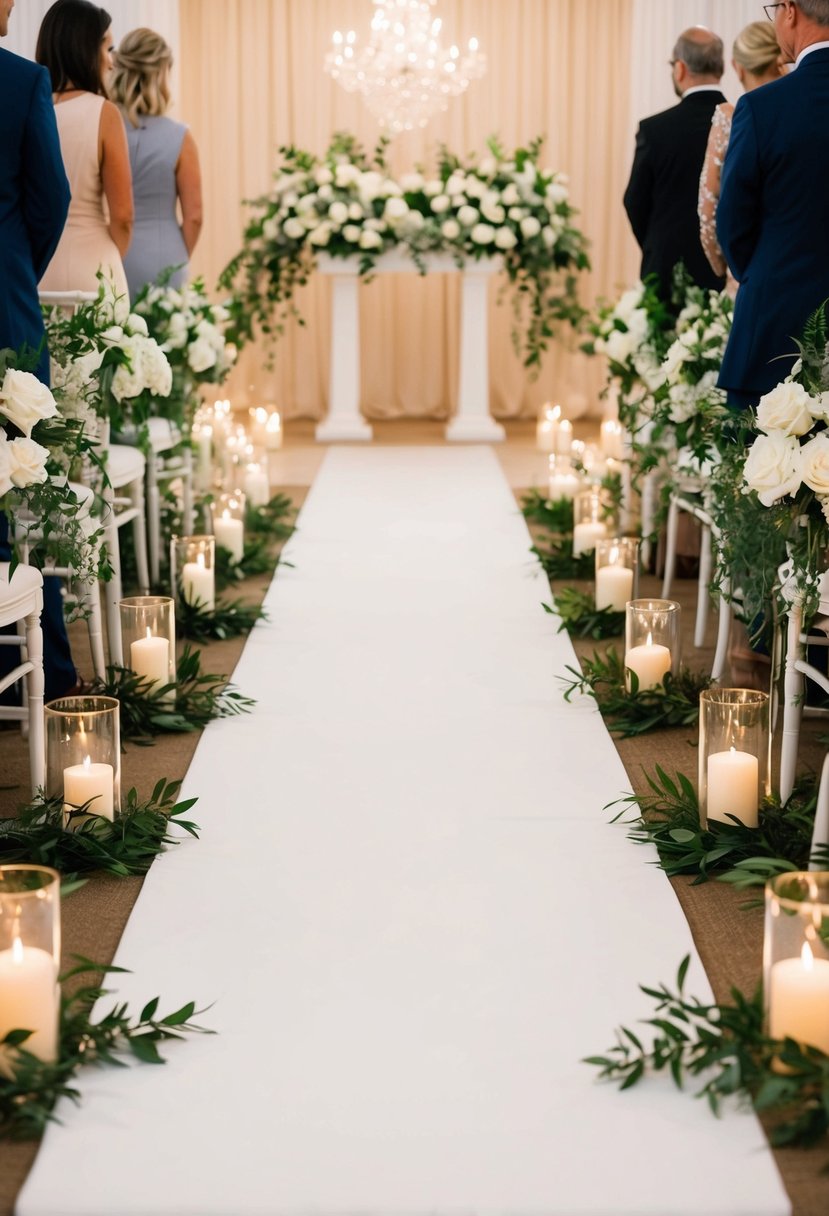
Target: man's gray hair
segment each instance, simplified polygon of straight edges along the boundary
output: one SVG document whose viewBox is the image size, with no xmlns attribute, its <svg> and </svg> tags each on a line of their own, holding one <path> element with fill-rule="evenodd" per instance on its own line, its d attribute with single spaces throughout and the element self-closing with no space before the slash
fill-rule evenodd
<svg viewBox="0 0 829 1216">
<path fill-rule="evenodd" d="M 829 0 L 796 0 L 797 5 L 805 15 L 819 25 L 829 27 Z"/>
<path fill-rule="evenodd" d="M 673 51 L 673 58 L 682 61 L 693 75 L 704 76 L 712 76 L 718 79 L 724 74 L 724 50 L 722 40 L 715 34 L 700 30 L 699 34 L 695 31 L 687 31 L 678 38 Z M 813 3 L 829 9 L 829 0 L 810 0 Z"/>
</svg>

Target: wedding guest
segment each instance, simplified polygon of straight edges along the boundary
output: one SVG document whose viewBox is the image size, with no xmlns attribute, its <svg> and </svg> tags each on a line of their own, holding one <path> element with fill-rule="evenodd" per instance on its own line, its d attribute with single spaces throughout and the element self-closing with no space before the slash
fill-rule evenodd
<svg viewBox="0 0 829 1216">
<path fill-rule="evenodd" d="M 20 349 L 25 345 L 40 353 L 35 372 L 45 384 L 49 379 L 49 362 L 42 316 L 38 302 L 37 283 L 58 244 L 69 206 L 69 187 L 63 165 L 47 71 L 25 59 L 0 48 L 0 109 L 3 137 L 0 141 L 0 348 Z M 47 700 L 80 690 L 79 682 L 68 643 L 58 578 L 46 577 L 43 590 L 44 668 Z M 6 518 L 0 511 L 0 562 L 11 559 Z M 0 672 L 9 672 L 19 661 L 14 647 L 0 647 Z M 0 0 L 0 37 L 6 37 L 14 0 Z"/>
<path fill-rule="evenodd" d="M 116 295 L 127 296 L 127 283 L 122 260 L 131 240 L 133 211 L 129 158 L 123 123 L 116 107 L 104 97 L 103 80 L 111 65 L 111 19 L 105 10 L 87 0 L 57 0 L 45 15 L 39 31 L 35 59 L 48 68 L 51 79 L 58 130 L 72 195 L 66 229 L 40 285 L 43 291 L 97 291 L 99 268 L 114 282 Z"/>
<path fill-rule="evenodd" d="M 731 330 L 718 383 L 727 390 L 733 408 L 748 408 L 790 372 L 797 355 L 795 340 L 801 335 L 807 318 L 829 294 L 829 18 L 829 0 L 784 0 L 766 6 L 785 62 L 794 61 L 795 69 L 777 81 L 742 95 L 734 111 L 730 141 L 723 166 L 717 221 L 718 238 L 728 265 L 740 285 Z"/>
<path fill-rule="evenodd" d="M 133 300 L 143 286 L 156 281 L 163 272 L 175 267 L 167 282 L 178 288 L 186 281 L 189 258 L 197 242 L 202 224 L 201 180 L 196 142 L 186 126 L 167 117 L 170 100 L 169 74 L 172 66 L 172 52 L 165 40 L 151 29 L 139 28 L 124 36 L 114 56 L 114 68 L 108 82 L 108 94 L 124 115 L 132 171 L 135 223 L 132 241 L 124 262 L 130 293 Z"/>
<path fill-rule="evenodd" d="M 721 289 L 725 278 L 713 272 L 702 249 L 696 208 L 700 175 L 714 108 L 726 100 L 718 85 L 724 69 L 722 40 L 704 27 L 698 26 L 685 30 L 677 40 L 670 62 L 674 89 L 681 103 L 641 121 L 637 133 L 634 159 L 624 199 L 625 210 L 642 253 L 641 277 L 656 274 L 662 296 L 670 300 L 674 267 L 683 262 L 692 281 L 703 287 Z"/>
<path fill-rule="evenodd" d="M 726 275 L 726 288 L 732 296 L 736 294 L 737 282 L 727 270 L 726 262 L 716 236 L 716 213 L 720 190 L 721 170 L 730 135 L 734 106 L 726 101 L 715 108 L 699 186 L 698 208 L 701 244 L 714 273 L 718 275 Z M 732 64 L 745 91 L 749 91 L 781 77 L 784 71 L 780 50 L 773 27 L 768 21 L 758 21 L 750 24 L 742 30 L 734 42 Z"/>
</svg>

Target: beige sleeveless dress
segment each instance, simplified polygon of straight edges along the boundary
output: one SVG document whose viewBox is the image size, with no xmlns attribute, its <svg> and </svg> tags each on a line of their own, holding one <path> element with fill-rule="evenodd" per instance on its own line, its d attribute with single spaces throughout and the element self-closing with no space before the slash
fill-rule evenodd
<svg viewBox="0 0 829 1216">
<path fill-rule="evenodd" d="M 55 105 L 55 112 L 65 170 L 70 184 L 71 198 L 67 221 L 58 247 L 39 286 L 41 291 L 98 291 L 96 274 L 99 268 L 114 280 L 116 295 L 128 296 L 127 282 L 120 254 L 109 233 L 98 154 L 99 127 L 105 98 L 91 93 L 83 93 Z"/>
</svg>

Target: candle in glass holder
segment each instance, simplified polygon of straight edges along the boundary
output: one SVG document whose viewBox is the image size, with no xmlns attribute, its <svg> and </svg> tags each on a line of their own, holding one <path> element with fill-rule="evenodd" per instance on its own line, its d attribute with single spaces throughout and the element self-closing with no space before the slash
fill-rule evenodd
<svg viewBox="0 0 829 1216">
<path fill-rule="evenodd" d="M 639 683 L 639 692 L 662 687 L 664 675 L 672 669 L 672 657 L 669 648 L 663 645 L 653 643 L 652 635 L 648 633 L 646 643 L 632 647 L 625 652 L 625 666 L 637 675 Z"/>
<path fill-rule="evenodd" d="M 572 500 L 583 485 L 582 480 L 569 461 L 564 461 L 554 456 L 550 456 L 549 461 L 548 495 L 551 500 L 562 499 Z"/>
<path fill-rule="evenodd" d="M 270 501 L 270 489 L 268 475 L 259 463 L 253 462 L 246 466 L 244 481 L 244 492 L 250 505 L 255 508 L 264 506 Z"/>
<path fill-rule="evenodd" d="M 551 406 L 547 405 L 543 409 L 538 419 L 536 431 L 536 445 L 538 450 L 551 453 L 556 451 L 556 440 L 561 412 L 560 406 Z"/>
<path fill-rule="evenodd" d="M 130 647 L 131 669 L 138 676 L 149 681 L 155 686 L 162 686 L 169 683 L 169 671 L 170 649 L 168 638 L 154 635 L 148 626 L 145 638 L 140 638 L 132 642 Z"/>
<path fill-rule="evenodd" d="M 198 605 L 208 611 L 213 611 L 215 607 L 215 579 L 213 569 L 206 567 L 203 554 L 198 553 L 195 562 L 188 562 L 183 565 L 181 578 L 183 599 L 193 605 Z"/>
<path fill-rule="evenodd" d="M 788 1037 L 801 1044 L 809 1045 L 829 1054 L 829 960 L 814 957 L 808 942 L 804 942 L 800 956 L 782 959 L 771 966 L 769 976 L 769 991 L 767 995 L 769 1031 L 770 1037 L 780 1039 Z"/>
<path fill-rule="evenodd" d="M 114 770 L 112 765 L 99 762 L 93 763 L 88 755 L 81 764 L 69 766 L 63 770 L 64 796 L 64 812 L 67 816 L 72 808 L 82 806 L 89 801 L 88 812 L 111 821 L 114 819 Z"/>
<path fill-rule="evenodd" d="M 598 540 L 606 538 L 607 534 L 607 525 L 601 520 L 589 520 L 575 524 L 573 534 L 573 557 L 578 556 L 583 553 L 594 550 Z"/>
<path fill-rule="evenodd" d="M 608 419 L 602 422 L 600 430 L 600 445 L 602 453 L 607 457 L 617 460 L 623 459 L 623 428 L 617 420 Z"/>
<path fill-rule="evenodd" d="M 270 451 L 277 450 L 282 447 L 283 435 L 280 412 L 274 411 L 268 417 L 264 427 L 265 448 Z"/>
<path fill-rule="evenodd" d="M 758 827 L 759 789 L 759 768 L 758 759 L 755 755 L 732 748 L 725 751 L 709 753 L 707 764 L 707 818 L 730 823 L 729 816 L 735 816 L 745 827 L 754 828 Z"/>
<path fill-rule="evenodd" d="M 225 509 L 220 516 L 214 519 L 213 528 L 217 546 L 223 547 L 230 552 L 235 563 L 241 561 L 244 554 L 244 526 L 242 520 L 231 517 L 229 510 Z"/>
<path fill-rule="evenodd" d="M 596 581 L 595 604 L 597 610 L 606 609 L 619 612 L 623 612 L 627 603 L 632 597 L 634 578 L 634 570 L 611 560 L 609 564 L 599 567 L 596 572 Z"/>
<path fill-rule="evenodd" d="M 29 1030 L 33 1033 L 21 1046 L 44 1062 L 55 1062 L 58 1057 L 57 1041 L 58 1033 L 59 991 L 54 958 L 46 949 L 21 943 L 20 937 L 14 937 L 10 949 L 0 950 L 0 1042 L 11 1030 Z M 5 1049 L 0 1048 L 0 1072 L 8 1077 L 13 1076 L 13 1068 L 5 1056 Z"/>
<path fill-rule="evenodd" d="M 573 439 L 573 423 L 566 419 L 562 419 L 559 423 L 555 440 L 555 452 L 560 455 L 569 455 L 571 451 Z"/>
</svg>

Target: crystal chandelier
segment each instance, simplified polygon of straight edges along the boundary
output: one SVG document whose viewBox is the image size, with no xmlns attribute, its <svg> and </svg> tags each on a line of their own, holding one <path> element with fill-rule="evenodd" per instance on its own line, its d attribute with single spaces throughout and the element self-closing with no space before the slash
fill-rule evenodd
<svg viewBox="0 0 829 1216">
<path fill-rule="evenodd" d="M 447 48 L 440 42 L 441 20 L 431 14 L 437 0 L 372 0 L 376 7 L 368 43 L 358 50 L 355 31 L 335 32 L 324 65 L 326 71 L 349 92 L 362 92 L 368 108 L 391 135 L 425 126 L 433 115 L 446 109 L 450 99 L 463 93 L 472 81 L 480 78 L 486 70 L 486 56 L 479 50 L 477 38 L 470 38 L 465 53 L 454 45 Z"/>
</svg>

